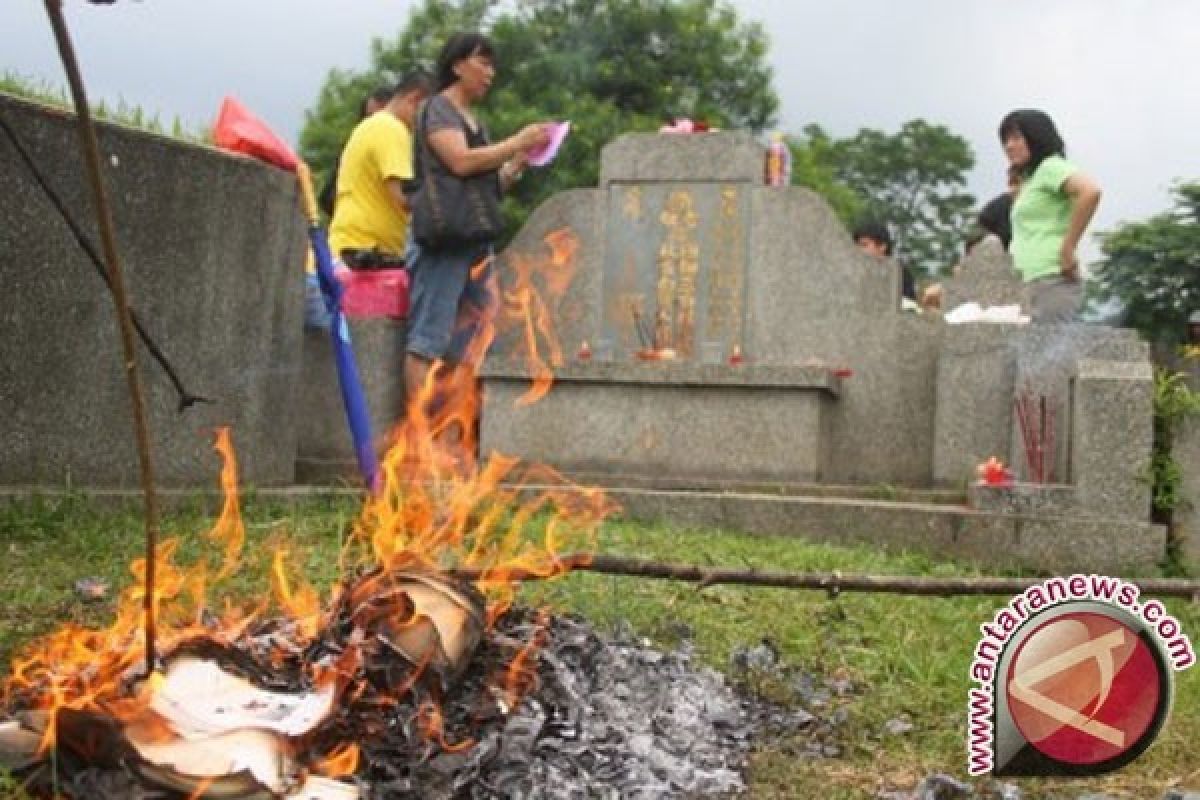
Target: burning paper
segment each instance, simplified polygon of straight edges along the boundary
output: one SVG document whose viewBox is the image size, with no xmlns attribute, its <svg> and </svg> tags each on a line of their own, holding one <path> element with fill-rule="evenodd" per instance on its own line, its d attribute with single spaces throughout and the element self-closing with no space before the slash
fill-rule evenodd
<svg viewBox="0 0 1200 800">
<path fill-rule="evenodd" d="M 268 691 L 228 672 L 212 660 L 182 656 L 172 661 L 150 703 L 150 708 L 167 720 L 179 735 L 193 739 L 220 732 L 242 729 L 271 731 L 284 736 L 298 737 L 307 734 L 332 713 L 335 697 L 335 687 L 332 682 L 312 693 L 294 694 Z"/>
</svg>

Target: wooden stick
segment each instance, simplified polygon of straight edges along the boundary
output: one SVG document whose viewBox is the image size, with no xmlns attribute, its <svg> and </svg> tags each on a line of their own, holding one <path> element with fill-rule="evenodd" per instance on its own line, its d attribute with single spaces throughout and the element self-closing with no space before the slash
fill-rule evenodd
<svg viewBox="0 0 1200 800">
<path fill-rule="evenodd" d="M 961 577 L 953 578 L 893 575 L 843 575 L 839 572 L 823 573 L 791 573 L 771 571 L 722 569 L 615 556 L 575 553 L 560 557 L 557 570 L 549 574 L 540 571 L 522 570 L 489 573 L 478 569 L 456 569 L 451 572 L 458 577 L 475 581 L 486 579 L 515 582 L 550 578 L 571 571 L 584 571 L 606 574 L 694 582 L 701 588 L 718 584 L 731 584 L 781 588 L 825 590 L 833 594 L 843 591 L 852 591 L 926 596 L 1013 595 L 1044 582 L 1046 578 Z M 1169 579 L 1132 579 L 1144 594 L 1200 600 L 1200 581 Z"/>
<path fill-rule="evenodd" d="M 75 108 L 82 152 L 86 167 L 114 304 L 118 321 L 128 388 L 130 396 L 144 502 L 144 515 L 146 555 L 144 601 L 146 652 L 146 675 L 152 674 L 155 666 L 155 635 L 154 598 L 158 513 L 148 425 L 143 390 L 137 366 L 133 326 L 122 272 L 117 252 L 112 214 L 101 170 L 98 143 L 77 61 L 62 12 L 61 0 L 45 0 L 45 5 L 68 80 Z"/>
</svg>

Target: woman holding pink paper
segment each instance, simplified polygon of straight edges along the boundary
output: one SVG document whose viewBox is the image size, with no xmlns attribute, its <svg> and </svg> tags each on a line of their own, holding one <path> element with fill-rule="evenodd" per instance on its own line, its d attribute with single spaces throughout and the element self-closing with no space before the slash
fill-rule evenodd
<svg viewBox="0 0 1200 800">
<path fill-rule="evenodd" d="M 548 124 L 531 124 L 510 137 L 492 144 L 486 129 L 473 112 L 486 95 L 496 74 L 494 47 L 485 35 L 477 33 L 456 33 L 446 42 L 438 59 L 435 95 L 421 107 L 416 123 L 417 163 L 414 170 L 417 186 L 412 198 L 417 254 L 410 267 L 411 284 L 405 379 L 409 403 L 415 401 L 434 362 L 445 364 L 448 379 L 459 365 L 475 368 L 485 353 L 471 346 L 482 323 L 495 314 L 496 288 L 492 262 L 494 240 L 500 231 L 499 195 L 520 177 L 531 152 L 544 150 L 552 139 Z M 456 441 L 462 431 L 450 433 Z"/>
</svg>

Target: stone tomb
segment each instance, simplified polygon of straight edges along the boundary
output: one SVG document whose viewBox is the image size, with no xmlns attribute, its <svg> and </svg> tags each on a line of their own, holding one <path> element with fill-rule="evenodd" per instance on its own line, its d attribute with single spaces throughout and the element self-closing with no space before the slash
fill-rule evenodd
<svg viewBox="0 0 1200 800">
<path fill-rule="evenodd" d="M 564 355 L 550 395 L 532 407 L 514 403 L 529 387 L 514 339 L 497 341 L 483 370 L 482 448 L 547 463 L 571 475 L 616 487 L 829 487 L 965 488 L 975 481 L 975 465 L 996 455 L 1026 478 L 1025 446 L 1013 399 L 1026 392 L 1053 409 L 1054 437 L 1044 498 L 1002 504 L 977 496 L 978 507 L 938 508 L 953 516 L 948 541 L 1005 519 L 1006 540 L 981 548 L 976 537 L 971 557 L 991 551 L 1001 560 L 1044 566 L 1073 564 L 1068 543 L 1022 540 L 1022 525 L 1033 531 L 1086 529 L 1087 546 L 1075 552 L 1090 565 L 1153 561 L 1163 553 L 1164 531 L 1149 524 L 1149 489 L 1142 477 L 1149 459 L 1152 380 L 1147 350 L 1132 331 L 1079 325 L 946 324 L 939 315 L 901 312 L 899 269 L 862 253 L 821 197 L 801 187 L 769 188 L 762 183 L 763 149 L 746 133 L 684 135 L 628 134 L 607 145 L 603 153 L 599 188 L 559 193 L 537 209 L 501 260 L 502 277 L 512 262 L 547 249 L 546 236 L 567 229 L 579 240 L 576 274 L 567 294 L 552 308 Z M 1021 302 L 1020 285 L 1003 251 L 985 242 L 968 257 L 962 276 L 947 285 L 948 298 L 991 306 Z M 873 541 L 871 525 L 859 531 L 817 532 L 826 538 Z M 640 356 L 654 345 L 674 351 L 673 360 L 643 360 Z M 672 501 L 640 497 L 627 504 L 662 507 Z M 579 357 L 585 341 L 591 358 Z"/>
</svg>

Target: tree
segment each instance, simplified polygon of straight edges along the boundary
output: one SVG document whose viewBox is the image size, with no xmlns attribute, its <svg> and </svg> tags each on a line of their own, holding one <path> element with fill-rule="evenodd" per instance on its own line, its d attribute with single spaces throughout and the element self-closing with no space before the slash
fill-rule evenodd
<svg viewBox="0 0 1200 800">
<path fill-rule="evenodd" d="M 803 137 L 787 136 L 787 142 L 792 155 L 792 183 L 812 189 L 823 197 L 847 227 L 853 226 L 863 215 L 865 201 L 857 192 L 839 180 L 836 168 L 838 156 L 837 143 L 819 125 L 811 124 L 803 128 Z"/>
<path fill-rule="evenodd" d="M 772 72 L 766 64 L 767 38 L 760 25 L 742 23 L 726 0 L 529 0 L 513 5 L 487 0 L 425 0 L 393 42 L 373 42 L 370 68 L 362 74 L 331 72 L 301 133 L 301 152 L 318 173 L 328 168 L 353 124 L 358 104 L 368 88 L 419 65 L 431 69 L 438 48 L 453 30 L 487 30 L 498 51 L 499 73 L 480 115 L 496 137 L 507 135 L 528 122 L 544 119 L 571 119 L 572 131 L 551 170 L 531 170 L 506 201 L 511 232 L 546 197 L 565 188 L 594 186 L 598 177 L 600 149 L 620 132 L 656 130 L 667 117 L 683 116 L 704 120 L 717 127 L 760 131 L 774 122 L 779 102 L 771 86 Z"/>
<path fill-rule="evenodd" d="M 889 134 L 871 129 L 862 129 L 854 137 L 836 142 L 833 158 L 835 176 L 864 199 L 864 213 L 887 223 L 892 229 L 897 257 L 921 274 L 937 275 L 957 261 L 971 222 L 975 198 L 965 190 L 967 173 L 974 165 L 974 155 L 967 141 L 940 125 L 933 125 L 922 119 L 914 119 L 904 124 L 897 134 Z"/>
<path fill-rule="evenodd" d="M 1095 266 L 1088 290 L 1092 299 L 1101 302 L 1117 302 L 1124 308 L 1125 324 L 1138 330 L 1151 342 L 1170 346 L 1181 342 L 1190 313 L 1200 309 L 1200 182 L 1179 184 L 1172 192 L 1175 200 L 1173 209 L 1140 222 L 1127 223 L 1112 231 L 1100 234 L 1104 259 Z"/>
<path fill-rule="evenodd" d="M 318 181 L 324 181 L 350 133 L 359 120 L 359 110 L 365 97 L 377 87 L 394 84 L 407 73 L 417 68 L 431 69 L 443 41 L 454 31 L 480 29 L 497 0 L 424 0 L 423 5 L 411 11 L 405 28 L 390 42 L 376 37 L 371 44 L 371 66 L 363 72 L 334 69 L 329 72 L 318 94 L 315 108 L 307 110 L 299 139 L 300 156 L 311 166 Z"/>
</svg>

